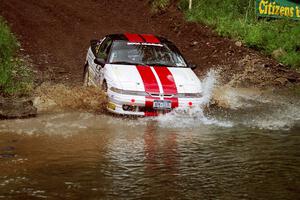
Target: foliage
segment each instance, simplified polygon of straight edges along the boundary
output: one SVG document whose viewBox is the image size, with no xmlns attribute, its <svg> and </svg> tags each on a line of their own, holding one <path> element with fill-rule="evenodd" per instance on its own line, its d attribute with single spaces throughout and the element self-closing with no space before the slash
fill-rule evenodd
<svg viewBox="0 0 300 200">
<path fill-rule="evenodd" d="M 300 22 L 291 20 L 281 19 L 267 19 L 257 18 L 255 14 L 255 0 L 251 0 L 247 1 L 243 0 L 217 0 L 213 1 L 207 0 L 193 0 L 193 7 L 191 11 L 188 10 L 188 0 L 181 0 L 180 5 L 181 9 L 185 10 L 188 20 L 201 22 L 212 26 L 220 35 L 234 38 L 241 41 L 248 46 L 256 49 L 263 50 L 266 54 L 271 55 L 276 50 L 283 49 L 282 54 L 275 57 L 282 63 L 295 68 L 300 68 Z"/>
<path fill-rule="evenodd" d="M 170 4 L 170 0 L 152 0 L 152 7 L 154 11 L 163 10 L 165 10 L 168 6 Z"/>
<path fill-rule="evenodd" d="M 32 77 L 32 73 L 26 65 L 22 59 L 16 57 L 16 53 L 20 45 L 19 44 L 14 36 L 11 32 L 8 26 L 0 16 L 0 96 L 20 96 L 28 94 L 31 91 L 33 83 Z"/>
</svg>

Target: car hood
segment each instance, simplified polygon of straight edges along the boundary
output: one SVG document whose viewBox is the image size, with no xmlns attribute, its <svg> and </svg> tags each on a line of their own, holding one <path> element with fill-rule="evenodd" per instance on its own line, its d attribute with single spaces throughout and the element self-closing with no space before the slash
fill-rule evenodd
<svg viewBox="0 0 300 200">
<path fill-rule="evenodd" d="M 126 90 L 143 91 L 154 93 L 171 93 L 169 94 L 178 93 L 197 93 L 201 92 L 201 82 L 195 74 L 190 68 L 169 67 L 157 66 L 153 67 L 145 66 L 123 65 L 110 65 L 106 67 L 108 75 L 113 78 L 112 82 L 116 83 L 118 88 Z"/>
</svg>

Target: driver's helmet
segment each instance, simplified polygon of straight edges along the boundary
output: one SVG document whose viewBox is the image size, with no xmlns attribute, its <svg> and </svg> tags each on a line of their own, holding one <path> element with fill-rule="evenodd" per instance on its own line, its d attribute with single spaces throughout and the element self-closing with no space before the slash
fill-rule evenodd
<svg viewBox="0 0 300 200">
<path fill-rule="evenodd" d="M 148 62 L 154 59 L 155 57 L 151 48 L 146 48 L 148 47 L 144 48 L 143 49 L 143 60 L 142 58 L 143 62 Z"/>
</svg>

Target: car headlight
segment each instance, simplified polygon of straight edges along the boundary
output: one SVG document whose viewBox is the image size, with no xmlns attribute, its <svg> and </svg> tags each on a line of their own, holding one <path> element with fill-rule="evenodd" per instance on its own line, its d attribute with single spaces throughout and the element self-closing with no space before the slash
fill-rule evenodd
<svg viewBox="0 0 300 200">
<path fill-rule="evenodd" d="M 116 93 L 127 95 L 143 96 L 149 95 L 147 93 L 143 91 L 139 91 L 125 90 L 120 89 L 113 87 L 111 87 L 110 90 Z"/>
<path fill-rule="evenodd" d="M 178 93 L 176 96 L 179 98 L 201 98 L 202 96 L 202 94 L 200 93 Z"/>
</svg>

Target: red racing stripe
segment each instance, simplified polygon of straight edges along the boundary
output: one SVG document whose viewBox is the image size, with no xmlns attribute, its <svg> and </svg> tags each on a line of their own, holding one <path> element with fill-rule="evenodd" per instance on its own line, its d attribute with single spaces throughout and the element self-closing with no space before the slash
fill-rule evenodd
<svg viewBox="0 0 300 200">
<path fill-rule="evenodd" d="M 168 68 L 166 67 L 154 67 L 155 70 L 162 84 L 163 90 L 165 95 L 166 94 L 177 94 L 177 88 L 175 82 L 175 81 L 172 74 Z"/>
<path fill-rule="evenodd" d="M 148 117 L 154 117 L 158 116 L 158 112 L 154 111 L 156 112 L 145 112 L 145 116 Z"/>
<path fill-rule="evenodd" d="M 126 33 L 124 34 L 129 41 L 130 42 L 138 42 L 136 43 L 144 42 L 143 38 L 141 37 L 137 34 Z"/>
<path fill-rule="evenodd" d="M 175 95 L 178 93 L 176 84 L 173 76 L 169 69 L 166 67 L 154 67 L 155 70 L 161 82 L 163 88 L 164 94 L 170 94 Z M 165 100 L 171 100 L 172 102 L 172 108 L 178 107 L 178 98 L 165 98 Z"/>
<path fill-rule="evenodd" d="M 160 43 L 160 40 L 156 37 L 154 35 L 148 34 L 141 34 L 141 35 L 145 40 L 147 43 Z"/>
<path fill-rule="evenodd" d="M 142 79 L 144 84 L 145 92 L 150 93 L 154 93 L 159 94 L 159 87 L 156 79 L 155 76 L 149 66 L 136 66 L 137 69 Z M 146 98 L 145 106 L 148 107 L 153 107 L 153 101 L 155 100 L 159 100 L 159 98 L 153 97 L 149 95 Z"/>
<path fill-rule="evenodd" d="M 146 92 L 159 94 L 159 87 L 156 79 L 155 76 L 149 66 L 136 66 L 136 67 L 139 72 L 144 84 L 145 90 Z"/>
</svg>

